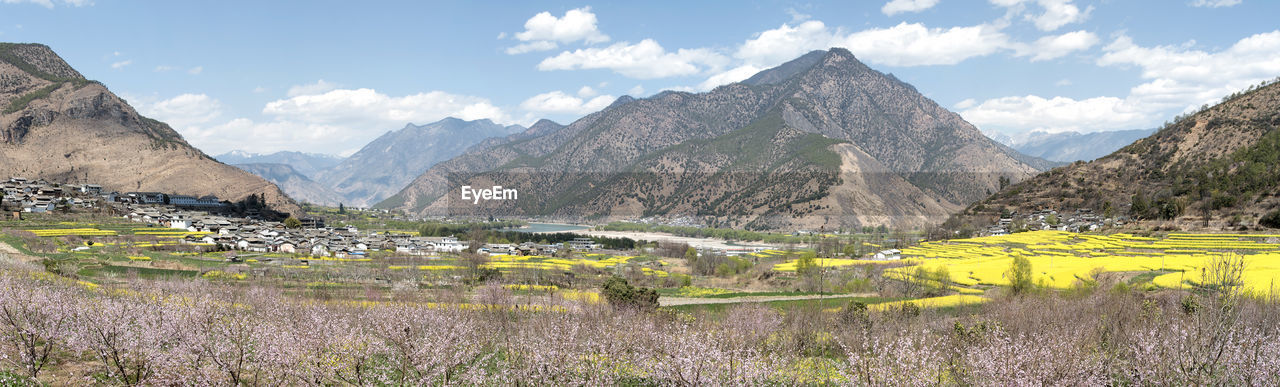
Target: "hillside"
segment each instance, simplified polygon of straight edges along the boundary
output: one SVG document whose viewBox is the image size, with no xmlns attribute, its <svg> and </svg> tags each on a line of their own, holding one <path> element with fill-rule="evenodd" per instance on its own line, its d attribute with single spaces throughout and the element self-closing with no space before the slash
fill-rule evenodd
<svg viewBox="0 0 1280 387">
<path fill-rule="evenodd" d="M 379 205 L 422 215 L 533 215 L 576 219 L 629 218 L 652 216 L 705 218 L 709 223 L 754 228 L 827 228 L 882 224 L 905 227 L 918 227 L 943 220 L 949 212 L 998 190 L 1001 175 L 1017 181 L 1053 164 L 1023 155 L 982 135 L 976 128 L 917 92 L 912 86 L 865 66 L 845 49 L 814 52 L 741 82 L 698 94 L 667 91 L 646 99 L 621 98 L 605 109 L 555 131 L 473 151 L 433 167 L 398 194 Z M 462 184 L 482 187 L 496 184 L 518 189 L 519 200 L 477 206 L 458 200 Z M 899 205 L 884 207 L 885 202 L 900 203 L 901 198 L 916 198 Z"/>
<path fill-rule="evenodd" d="M 154 191 L 201 196 L 213 194 L 225 200 L 237 200 L 261 193 L 275 210 L 300 214 L 300 208 L 274 185 L 252 174 L 216 161 L 190 145 L 167 124 L 144 117 L 100 83 L 86 79 L 45 45 L 0 43 L 0 105 L 5 107 L 0 113 L 0 175 L 39 177 L 55 181 L 97 183 L 110 190 L 127 191 Z"/>
<path fill-rule="evenodd" d="M 257 154 L 237 150 L 214 156 L 219 161 L 230 165 L 249 164 L 284 164 L 289 166 L 298 173 L 309 178 L 315 178 L 319 172 L 333 167 L 342 162 L 344 158 L 337 156 L 315 153 L 308 153 L 293 151 L 283 151 L 267 154 Z"/>
<path fill-rule="evenodd" d="M 298 201 L 337 207 L 343 200 L 341 196 L 326 186 L 316 182 L 304 175 L 288 164 L 268 163 L 251 163 L 247 164 L 235 164 L 236 167 L 263 178 L 279 186 L 287 195 Z"/>
<path fill-rule="evenodd" d="M 435 164 L 461 154 L 470 147 L 488 138 L 504 136 L 526 130 L 518 125 L 506 126 L 497 124 L 487 119 L 468 121 L 452 118 L 446 118 L 438 122 L 422 125 L 407 124 L 403 129 L 388 132 L 366 145 L 362 149 L 335 166 L 320 172 L 312 179 L 331 188 L 340 195 L 346 205 L 365 207 L 378 202 L 394 194 L 417 176 Z"/>
<path fill-rule="evenodd" d="M 1002 210 L 1025 211 L 1046 208 L 1065 210 L 1084 208 L 1148 220 L 1173 220 L 1185 226 L 1216 228 L 1226 228 L 1257 224 L 1260 216 L 1280 208 L 1280 102 L 1280 84 L 1273 83 L 1225 98 L 1222 103 L 1175 121 L 1151 135 L 1092 162 L 1081 162 L 1047 172 L 1010 187 L 972 207 L 965 213 L 974 219 L 989 221 Z"/>
<path fill-rule="evenodd" d="M 1085 133 L 1070 132 L 1049 134 L 1045 133 L 1036 134 L 1025 140 L 1006 144 L 1024 154 L 1058 162 L 1090 161 L 1107 155 L 1155 132 L 1154 129 L 1129 130 Z"/>
</svg>

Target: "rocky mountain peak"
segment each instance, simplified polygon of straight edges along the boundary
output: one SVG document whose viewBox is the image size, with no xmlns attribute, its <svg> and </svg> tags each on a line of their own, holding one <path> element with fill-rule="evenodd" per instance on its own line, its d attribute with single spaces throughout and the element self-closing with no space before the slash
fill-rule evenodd
<svg viewBox="0 0 1280 387">
<path fill-rule="evenodd" d="M 8 63 L 33 76 L 50 81 L 77 80 L 85 80 L 83 76 L 68 64 L 50 48 L 44 44 L 21 43 L 0 43 L 0 62 Z"/>
</svg>

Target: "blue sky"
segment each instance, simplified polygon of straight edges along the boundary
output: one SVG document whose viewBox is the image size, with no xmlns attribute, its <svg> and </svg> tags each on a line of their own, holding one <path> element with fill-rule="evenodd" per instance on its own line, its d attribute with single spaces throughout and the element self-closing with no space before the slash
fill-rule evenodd
<svg viewBox="0 0 1280 387">
<path fill-rule="evenodd" d="M 1035 131 L 1100 131 L 1156 127 L 1175 115 L 1280 74 L 1280 2 L 1255 0 L 973 0 L 788 1 L 572 2 L 357 2 L 30 0 L 0 0 L 0 41 L 46 43 L 89 78 L 101 81 L 145 114 L 170 123 L 192 143 L 212 155 L 238 148 L 255 152 L 293 150 L 348 155 L 384 132 L 449 116 L 526 124 L 545 117 L 564 123 L 601 108 L 620 95 L 648 96 L 666 89 L 701 91 L 746 77 L 814 49 L 843 46 L 874 68 L 894 74 L 987 132 L 1019 137 Z"/>
</svg>

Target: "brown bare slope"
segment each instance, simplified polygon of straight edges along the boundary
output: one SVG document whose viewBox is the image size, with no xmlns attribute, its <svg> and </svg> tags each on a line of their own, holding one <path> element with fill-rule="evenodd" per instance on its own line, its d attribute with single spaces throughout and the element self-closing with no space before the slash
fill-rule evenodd
<svg viewBox="0 0 1280 387">
<path fill-rule="evenodd" d="M 216 161 L 190 145 L 167 124 L 144 117 L 100 83 L 87 80 L 67 64 L 48 47 L 36 44 L 0 43 L 0 106 L 5 107 L 0 113 L 0 175 L 47 178 L 54 181 L 99 183 L 109 190 L 130 191 L 153 191 L 193 195 L 215 195 L 224 200 L 239 200 L 251 195 L 264 195 L 268 204 L 280 212 L 299 213 L 299 207 L 273 184 L 242 170 Z"/>
<path fill-rule="evenodd" d="M 500 212 L 582 219 L 689 216 L 707 218 L 709 222 L 754 228 L 835 227 L 877 224 L 910 227 L 942 221 L 950 210 L 985 197 L 998 189 L 999 175 L 1021 181 L 1049 165 L 1047 161 L 1026 157 L 985 137 L 977 129 L 892 76 L 868 68 L 843 49 L 814 52 L 744 81 L 703 93 L 664 92 L 639 101 L 625 96 L 604 110 L 585 117 L 560 130 L 479 149 L 435 166 L 381 206 L 423 215 L 484 215 Z M 482 186 L 495 183 L 520 189 L 519 201 L 473 211 L 457 206 L 460 184 Z M 841 164 L 862 153 L 875 161 L 849 160 L 852 165 L 874 165 L 892 176 L 840 176 Z M 927 199 L 901 206 L 896 197 L 918 197 L 912 191 L 924 194 Z M 852 192 L 871 192 L 878 200 L 854 200 Z M 837 151 L 837 143 L 846 143 L 858 151 Z"/>
<path fill-rule="evenodd" d="M 1101 212 L 1107 207 L 1114 216 L 1129 215 L 1144 220 L 1173 220 L 1187 227 L 1225 228 L 1256 223 L 1260 215 L 1280 207 L 1280 108 L 1280 84 L 1273 83 L 1227 97 L 1221 103 L 1191 115 L 1177 119 L 1153 134 L 1093 162 L 1079 162 L 1049 171 L 1010 187 L 968 209 L 965 214 L 977 223 L 988 222 L 1002 211 L 1028 211 L 1042 209 L 1071 210 L 1085 208 Z"/>
</svg>

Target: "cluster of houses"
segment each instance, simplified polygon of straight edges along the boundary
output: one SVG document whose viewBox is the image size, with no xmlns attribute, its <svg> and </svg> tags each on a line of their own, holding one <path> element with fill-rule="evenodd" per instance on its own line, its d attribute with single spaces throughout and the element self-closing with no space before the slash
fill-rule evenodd
<svg viewBox="0 0 1280 387">
<path fill-rule="evenodd" d="M 102 186 L 95 184 L 62 184 L 50 182 L 42 179 L 30 180 L 20 177 L 12 177 L 0 184 L 0 192 L 4 193 L 0 201 L 0 210 L 33 213 L 39 213 L 86 208 L 93 208 L 101 206 L 105 203 L 126 204 L 165 204 L 179 207 L 208 209 L 221 207 L 227 205 L 215 196 L 210 195 L 201 197 L 168 194 L 159 192 L 104 192 Z"/>
<path fill-rule="evenodd" d="M 1069 214 L 1063 213 L 1050 209 L 1044 209 L 1025 214 L 1013 213 L 998 220 L 997 223 L 982 231 L 982 235 L 993 236 L 1007 235 L 1013 232 L 1026 231 L 1051 230 L 1078 232 L 1092 231 L 1109 224 L 1123 225 L 1123 218 L 1110 219 L 1095 213 L 1089 209 L 1081 209 Z"/>
<path fill-rule="evenodd" d="M 11 211 L 33 213 L 51 212 L 61 209 L 84 208 L 97 206 L 100 200 L 101 187 L 93 184 L 77 185 L 64 185 L 48 182 L 44 180 L 30 180 L 18 177 L 14 177 L 0 183 L 0 193 L 4 194 L 0 200 L 0 209 L 7 212 Z"/>
<path fill-rule="evenodd" d="M 389 251 L 409 255 L 427 255 L 442 252 L 458 252 L 466 249 L 468 244 L 453 237 L 420 237 L 402 233 L 387 232 L 379 233 L 362 233 L 355 227 L 323 227 L 323 223 L 315 219 L 307 219 L 311 225 L 321 224 L 321 228 L 288 228 L 281 222 L 215 215 L 201 211 L 185 209 L 170 205 L 139 204 L 128 206 L 128 213 L 124 216 L 131 220 L 159 227 L 183 230 L 194 233 L 183 238 L 183 242 L 212 245 L 223 249 L 253 252 L 273 252 L 342 258 L 361 257 L 373 251 Z"/>
<path fill-rule="evenodd" d="M 320 219 L 304 219 L 300 228 L 288 228 L 281 222 L 216 215 L 201 211 L 160 204 L 127 204 L 125 218 L 157 227 L 183 230 L 194 233 L 181 239 L 185 243 L 211 245 L 222 249 L 264 253 L 272 252 L 341 258 L 359 258 L 375 251 L 387 251 L 405 255 L 432 255 L 443 252 L 458 252 L 468 249 L 470 242 L 461 241 L 454 237 L 425 237 L 393 232 L 361 232 L 354 226 L 326 227 Z M 598 251 L 602 246 L 592 238 L 576 238 L 563 244 L 541 244 L 530 242 L 515 244 L 491 243 L 478 246 L 477 252 L 484 254 L 537 255 L 552 255 L 567 246 L 576 251 Z"/>
</svg>

